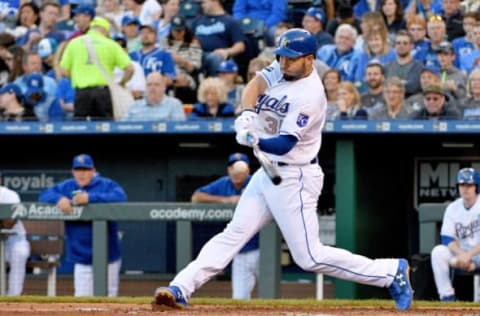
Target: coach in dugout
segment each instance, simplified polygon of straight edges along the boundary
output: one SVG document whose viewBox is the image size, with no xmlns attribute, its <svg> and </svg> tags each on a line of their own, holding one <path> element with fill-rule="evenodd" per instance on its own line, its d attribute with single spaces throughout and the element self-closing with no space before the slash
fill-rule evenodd
<svg viewBox="0 0 480 316">
<path fill-rule="evenodd" d="M 110 24 L 105 18 L 97 17 L 91 21 L 89 30 L 87 34 L 76 38 L 69 42 L 65 50 L 61 59 L 60 65 L 63 75 L 70 78 L 73 86 L 76 92 L 74 103 L 74 119 L 112 119 L 113 115 L 112 102 L 106 79 L 101 71 L 97 66 L 93 56 L 89 56 L 89 52 L 86 44 L 86 40 L 90 40 L 98 60 L 103 66 L 110 77 L 112 77 L 114 68 L 117 67 L 124 70 L 123 77 L 120 82 L 123 87 L 133 75 L 134 69 L 131 61 L 127 54 L 120 45 L 108 37 L 110 32 Z"/>
</svg>

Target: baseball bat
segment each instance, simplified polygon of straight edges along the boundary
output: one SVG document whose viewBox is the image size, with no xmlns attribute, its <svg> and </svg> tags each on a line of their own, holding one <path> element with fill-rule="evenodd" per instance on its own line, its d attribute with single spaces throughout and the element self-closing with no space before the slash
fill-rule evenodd
<svg viewBox="0 0 480 316">
<path fill-rule="evenodd" d="M 264 153 L 259 149 L 258 145 L 253 145 L 253 149 L 256 156 L 261 165 L 270 179 L 274 185 L 278 185 L 281 183 L 282 179 L 274 165 L 272 163 Z"/>
</svg>

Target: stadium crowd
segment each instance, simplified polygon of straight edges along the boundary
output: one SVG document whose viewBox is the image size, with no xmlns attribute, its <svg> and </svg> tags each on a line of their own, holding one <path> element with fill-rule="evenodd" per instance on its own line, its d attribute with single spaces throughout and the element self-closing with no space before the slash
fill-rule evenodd
<svg viewBox="0 0 480 316">
<path fill-rule="evenodd" d="M 328 103 L 327 116 L 328 120 L 371 119 L 480 119 L 480 2 L 473 0 L 326 0 L 321 1 L 251 0 L 70 0 L 50 1 L 0 0 L 0 121 L 35 121 L 114 120 L 108 82 L 113 80 L 130 91 L 133 100 L 129 110 L 119 119 L 124 121 L 195 120 L 212 118 L 233 117 L 241 111 L 240 97 L 245 84 L 255 71 L 274 61 L 273 49 L 279 36 L 291 27 L 300 27 L 314 34 L 318 45 L 315 66 L 324 84 Z"/>
</svg>

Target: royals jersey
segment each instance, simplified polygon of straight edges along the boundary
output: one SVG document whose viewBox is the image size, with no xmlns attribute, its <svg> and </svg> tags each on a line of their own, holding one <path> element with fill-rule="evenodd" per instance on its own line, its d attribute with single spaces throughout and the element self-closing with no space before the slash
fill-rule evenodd
<svg viewBox="0 0 480 316">
<path fill-rule="evenodd" d="M 441 236 L 448 236 L 455 239 L 463 250 L 469 250 L 480 244 L 480 199 L 478 199 L 472 207 L 468 210 L 464 207 L 463 200 L 460 198 L 449 204 L 444 215 L 441 231 Z"/>
<path fill-rule="evenodd" d="M 259 115 L 256 132 L 260 138 L 267 138 L 279 135 L 294 135 L 298 140 L 297 144 L 286 154 L 282 156 L 266 153 L 271 160 L 292 164 L 307 164 L 318 155 L 321 144 L 321 135 L 326 115 L 326 99 L 323 85 L 316 71 L 312 71 L 308 76 L 298 80 L 288 81 L 284 79 L 278 62 L 274 61 L 271 65 L 265 68 L 259 73 L 267 83 L 267 90 L 257 99 L 256 110 Z"/>
</svg>

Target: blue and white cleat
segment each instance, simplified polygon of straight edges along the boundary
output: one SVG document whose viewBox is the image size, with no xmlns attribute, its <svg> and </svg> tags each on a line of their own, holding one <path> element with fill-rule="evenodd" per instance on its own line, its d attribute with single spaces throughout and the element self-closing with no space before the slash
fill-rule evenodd
<svg viewBox="0 0 480 316">
<path fill-rule="evenodd" d="M 389 287 L 390 293 L 395 302 L 396 306 L 398 310 L 405 310 L 409 309 L 413 299 L 413 290 L 410 283 L 409 276 L 409 272 L 410 268 L 407 259 L 399 259 L 398 269 L 395 275 L 392 283 Z"/>
<path fill-rule="evenodd" d="M 454 295 L 449 295 L 447 296 L 442 296 L 440 299 L 440 301 L 445 302 L 452 302 L 456 301 L 456 296 Z"/>
<path fill-rule="evenodd" d="M 176 286 L 171 286 L 167 287 L 161 287 L 157 288 L 154 295 L 155 301 L 155 305 L 160 306 L 166 306 L 177 309 L 183 309 L 188 307 L 188 304 L 180 289 Z"/>
</svg>

